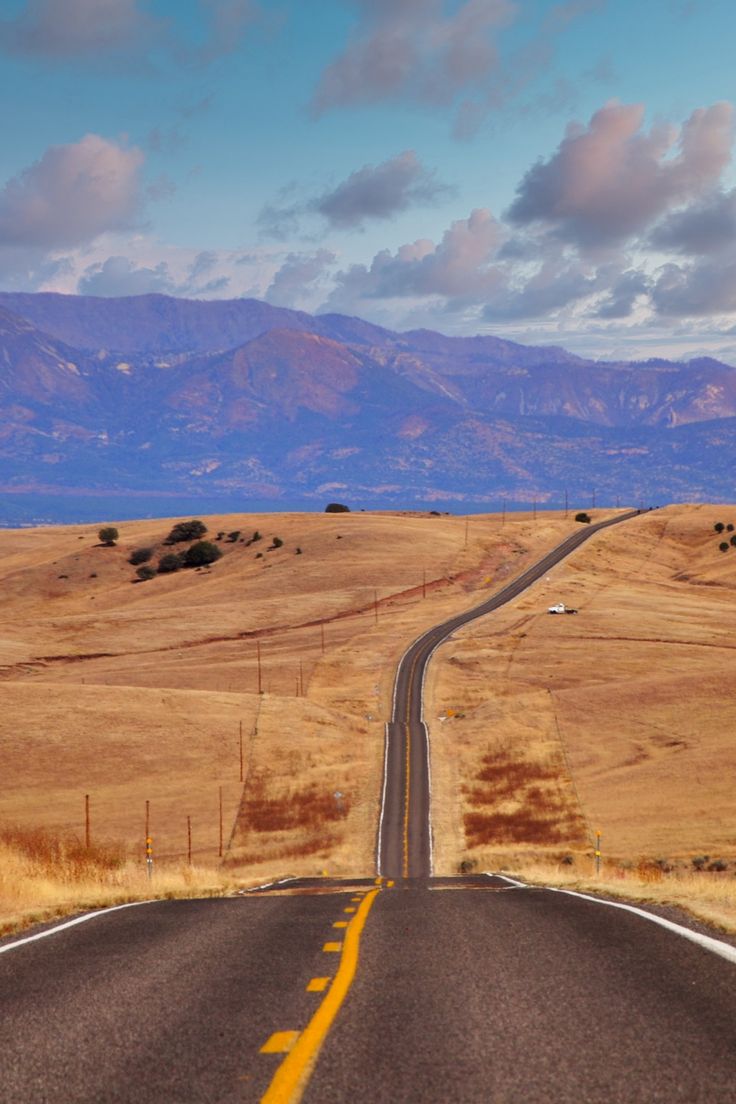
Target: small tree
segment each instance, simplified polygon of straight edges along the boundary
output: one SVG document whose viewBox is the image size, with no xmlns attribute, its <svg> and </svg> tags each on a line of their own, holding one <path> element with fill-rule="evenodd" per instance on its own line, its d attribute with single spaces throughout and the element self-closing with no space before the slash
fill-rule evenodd
<svg viewBox="0 0 736 1104">
<path fill-rule="evenodd" d="M 166 553 L 159 561 L 157 571 L 162 574 L 176 572 L 182 567 L 182 558 L 179 554 L 173 553 Z"/>
<path fill-rule="evenodd" d="M 135 566 L 135 565 L 147 563 L 152 557 L 153 553 L 153 548 L 141 547 L 133 551 L 129 557 L 129 563 Z"/>
<path fill-rule="evenodd" d="M 147 581 L 155 577 L 157 573 L 155 568 L 147 564 L 137 568 L 136 573 L 137 576 L 140 581 Z"/>
<path fill-rule="evenodd" d="M 207 531 L 207 528 L 202 521 L 195 519 L 185 522 L 177 523 L 172 529 L 164 543 L 169 545 L 182 542 L 201 539 Z"/>
<path fill-rule="evenodd" d="M 735 547 L 736 547 L 736 534 L 730 537 L 730 544 Z"/>
<path fill-rule="evenodd" d="M 118 529 L 112 526 L 104 526 L 98 532 L 98 538 L 101 543 L 107 546 L 114 546 L 119 536 Z"/>
<path fill-rule="evenodd" d="M 283 546 L 283 540 L 275 535 L 272 539 L 272 544 L 267 550 L 269 551 L 277 549 Z"/>
<path fill-rule="evenodd" d="M 591 517 L 585 512 L 580 512 L 575 515 L 575 521 L 583 523 L 591 523 Z"/>
<path fill-rule="evenodd" d="M 234 543 L 238 541 L 241 535 L 241 531 L 233 531 L 228 534 L 227 538 L 229 542 Z"/>
<path fill-rule="evenodd" d="M 325 509 L 325 512 L 330 513 L 335 513 L 350 512 L 350 508 L 346 505 L 339 503 L 332 502 L 328 504 Z"/>
<path fill-rule="evenodd" d="M 732 532 L 734 531 L 734 527 L 733 523 L 729 523 L 726 527 L 726 528 L 728 532 Z"/>
<path fill-rule="evenodd" d="M 184 554 L 184 565 L 188 567 L 193 567 L 204 566 L 212 563 L 221 558 L 222 554 L 221 550 L 213 543 L 208 541 L 199 541 L 191 546 Z"/>
<path fill-rule="evenodd" d="M 724 541 L 719 544 L 719 548 L 721 552 L 727 552 L 729 549 L 729 543 Z"/>
<path fill-rule="evenodd" d="M 714 525 L 714 529 L 716 533 L 722 533 L 725 527 L 723 522 L 719 522 Z"/>
</svg>

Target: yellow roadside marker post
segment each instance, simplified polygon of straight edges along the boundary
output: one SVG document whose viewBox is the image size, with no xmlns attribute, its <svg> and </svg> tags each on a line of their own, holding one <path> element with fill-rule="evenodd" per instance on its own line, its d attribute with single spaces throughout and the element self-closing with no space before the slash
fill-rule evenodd
<svg viewBox="0 0 736 1104">
<path fill-rule="evenodd" d="M 601 858 L 601 831 L 596 829 L 596 839 L 595 862 L 595 868 L 596 876 L 599 876 L 600 872 Z"/>
<path fill-rule="evenodd" d="M 148 836 L 146 838 L 146 863 L 148 880 L 151 880 L 153 871 L 153 842 L 152 837 Z"/>
</svg>

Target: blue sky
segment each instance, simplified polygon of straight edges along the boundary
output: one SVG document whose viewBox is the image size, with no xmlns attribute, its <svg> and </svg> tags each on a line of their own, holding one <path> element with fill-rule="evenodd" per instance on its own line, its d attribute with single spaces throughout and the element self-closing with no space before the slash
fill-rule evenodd
<svg viewBox="0 0 736 1104">
<path fill-rule="evenodd" d="M 0 0 L 1 106 L 4 140 L 0 157 L 0 287 L 106 295 L 159 292 L 197 297 L 257 296 L 283 306 L 352 313 L 400 329 L 426 325 L 451 333 L 491 332 L 526 342 L 555 343 L 598 357 L 717 355 L 736 364 L 736 192 L 732 160 L 736 7 L 716 0 L 379 0 Z"/>
</svg>

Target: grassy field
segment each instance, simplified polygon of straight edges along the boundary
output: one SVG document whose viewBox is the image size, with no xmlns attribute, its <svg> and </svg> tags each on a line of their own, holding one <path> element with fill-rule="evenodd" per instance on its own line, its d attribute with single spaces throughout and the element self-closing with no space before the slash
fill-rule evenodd
<svg viewBox="0 0 736 1104">
<path fill-rule="evenodd" d="M 371 872 L 383 759 L 383 738 L 396 662 L 413 637 L 454 611 L 476 603 L 494 586 L 572 529 L 564 517 L 464 518 L 412 514 L 207 516 L 208 535 L 241 533 L 217 542 L 224 555 L 210 570 L 183 571 L 138 583 L 128 557 L 138 547 L 152 547 L 156 564 L 173 520 L 122 523 L 116 547 L 100 547 L 96 527 L 60 527 L 0 532 L 0 703 L 2 711 L 0 826 L 85 839 L 85 795 L 89 795 L 91 842 L 120 851 L 129 873 L 143 870 L 147 801 L 157 879 L 186 867 L 190 823 L 193 862 L 238 884 L 284 874 Z M 59 902 L 68 901 L 68 879 L 61 879 Z M 220 800 L 223 844 L 220 857 Z"/>
<path fill-rule="evenodd" d="M 589 855 L 596 830 L 601 830 L 603 856 L 634 867 L 642 859 L 693 872 L 692 859 L 725 863 L 732 879 L 736 868 L 736 700 L 730 689 L 736 681 L 736 548 L 721 553 L 714 523 L 732 521 L 728 507 L 671 507 L 644 515 L 597 536 L 515 602 L 460 633 L 436 655 L 428 690 L 435 777 L 442 797 L 435 807 L 441 868 L 454 869 L 459 861 L 503 865 L 505 856 Z M 548 616 L 546 606 L 559 599 L 580 610 L 577 616 Z"/>
<path fill-rule="evenodd" d="M 0 918 L 13 925 L 78 907 L 158 894 L 222 892 L 282 875 L 371 873 L 383 760 L 383 736 L 397 660 L 424 628 L 480 601 L 577 526 L 569 516 L 459 517 L 390 513 L 205 517 L 209 535 L 240 533 L 217 543 L 224 555 L 211 569 L 183 571 L 138 583 L 128 559 L 134 549 L 150 545 L 156 563 L 173 520 L 122 523 L 118 545 L 104 548 L 88 526 L 0 532 L 0 717 Z M 437 873 L 492 868 L 691 906 L 709 921 L 736 927 L 736 765 L 733 620 L 736 613 L 736 547 L 721 553 L 714 523 L 736 523 L 736 508 L 683 506 L 652 512 L 597 536 L 519 599 L 458 634 L 435 654 L 427 682 L 426 710 L 432 746 L 434 839 Z M 147 883 L 144 859 L 147 801 L 156 880 Z M 85 834 L 85 795 L 89 795 L 91 842 L 98 866 L 78 853 Z M 603 877 L 590 880 L 595 829 L 602 830 Z M 576 617 L 549 617 L 545 608 L 558 599 L 580 608 Z"/>
</svg>

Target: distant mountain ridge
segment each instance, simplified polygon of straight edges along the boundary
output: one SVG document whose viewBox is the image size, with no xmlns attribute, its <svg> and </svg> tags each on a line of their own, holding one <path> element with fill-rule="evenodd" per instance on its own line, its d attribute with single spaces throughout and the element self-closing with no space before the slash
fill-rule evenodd
<svg viewBox="0 0 736 1104">
<path fill-rule="evenodd" d="M 0 488 L 133 491 L 216 498 L 224 495 L 310 502 L 334 494 L 370 506 L 443 502 L 560 501 L 565 490 L 582 498 L 597 488 L 602 501 L 732 498 L 736 455 L 736 369 L 706 357 L 688 362 L 594 362 L 555 347 L 528 347 L 491 336 L 449 337 L 426 329 L 399 334 L 341 314 L 314 316 L 252 300 L 196 301 L 153 295 L 119 299 L 0 292 Z"/>
</svg>

